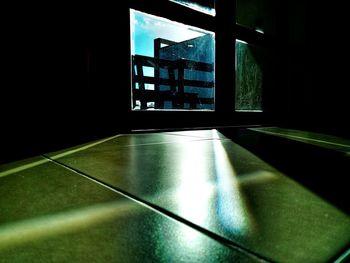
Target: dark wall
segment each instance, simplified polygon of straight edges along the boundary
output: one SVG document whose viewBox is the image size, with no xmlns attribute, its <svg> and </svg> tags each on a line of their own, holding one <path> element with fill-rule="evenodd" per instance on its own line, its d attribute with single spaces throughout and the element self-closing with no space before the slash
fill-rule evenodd
<svg viewBox="0 0 350 263">
<path fill-rule="evenodd" d="M 126 76 L 130 73 L 127 65 L 118 65 L 118 61 L 128 61 L 129 50 L 128 31 L 128 15 L 126 8 L 114 9 L 104 6 L 44 6 L 36 7 L 32 6 L 11 6 L 3 10 L 7 15 L 3 21 L 4 33 L 2 34 L 1 61 L 2 66 L 1 83 L 0 123 L 1 127 L 0 148 L 0 162 L 6 162 L 36 155 L 118 133 L 128 127 L 122 122 L 125 117 L 125 106 L 120 102 L 128 82 Z"/>
<path fill-rule="evenodd" d="M 286 56 L 288 63 L 287 88 L 286 92 L 287 104 L 287 113 L 281 121 L 284 125 L 337 135 L 350 138 L 350 130 L 347 123 L 348 115 L 348 81 L 347 62 L 349 54 L 346 38 L 346 33 L 348 29 L 347 14 L 343 14 L 347 9 L 339 4 L 322 3 L 310 1 L 289 1 L 288 30 Z"/>
</svg>

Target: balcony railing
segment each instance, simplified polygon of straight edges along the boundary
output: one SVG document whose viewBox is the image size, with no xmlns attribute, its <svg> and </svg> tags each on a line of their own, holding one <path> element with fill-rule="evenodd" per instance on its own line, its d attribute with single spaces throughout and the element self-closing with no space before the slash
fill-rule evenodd
<svg viewBox="0 0 350 263">
<path fill-rule="evenodd" d="M 214 89 L 214 81 L 187 79 L 185 77 L 185 70 L 187 69 L 200 72 L 213 72 L 214 68 L 213 64 L 206 63 L 183 59 L 173 60 L 175 61 L 139 55 L 134 55 L 132 58 L 132 90 L 133 108 L 136 109 L 136 101 L 140 101 L 140 109 L 146 109 L 150 108 L 149 103 L 153 101 L 155 109 L 165 109 L 165 102 L 167 101 L 171 102 L 171 108 L 166 106 L 166 109 L 185 109 L 185 104 L 189 104 L 189 109 L 201 109 L 203 104 L 214 104 L 214 98 L 202 97 L 200 89 Z M 143 67 L 149 67 L 154 68 L 155 76 L 145 76 Z M 197 92 L 186 92 L 185 87 L 194 87 L 199 88 Z M 168 74 L 168 78 L 163 77 L 159 73 L 161 69 L 166 70 Z M 154 84 L 154 89 L 146 89 L 146 84 Z M 159 86 L 168 86 L 168 89 L 163 89 Z"/>
</svg>

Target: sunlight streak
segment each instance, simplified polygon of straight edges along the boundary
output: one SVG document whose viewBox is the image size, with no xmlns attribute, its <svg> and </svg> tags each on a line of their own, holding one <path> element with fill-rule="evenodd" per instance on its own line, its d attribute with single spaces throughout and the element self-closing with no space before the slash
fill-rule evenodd
<svg viewBox="0 0 350 263">
<path fill-rule="evenodd" d="M 99 204 L 74 210 L 56 213 L 24 220 L 6 224 L 0 226 L 0 249 L 23 244 L 24 243 L 32 242 L 56 236 L 77 232 L 94 227 L 94 226 L 109 222 L 118 218 L 123 217 L 127 218 L 136 211 L 138 211 L 136 203 L 128 201 L 114 201 L 107 203 Z"/>
<path fill-rule="evenodd" d="M 206 225 L 209 216 L 208 214 L 212 196 L 214 192 L 214 188 L 210 180 L 210 168 L 208 164 L 208 160 L 205 159 L 208 145 L 206 144 L 197 144 L 187 148 L 182 153 L 181 157 L 178 161 L 180 171 L 179 174 L 180 185 L 177 191 L 176 198 L 180 213 L 183 217 L 192 222 L 199 225 Z M 191 231 L 185 233 L 183 238 L 188 242 L 193 242 L 195 237 L 199 237 Z"/>
<path fill-rule="evenodd" d="M 90 148 L 121 136 L 120 134 L 113 136 L 91 143 L 89 143 L 80 147 L 74 148 L 73 149 L 52 155 L 50 158 L 55 160 L 61 158 Z M 5 170 L 0 172 L 0 178 L 9 175 L 13 174 L 32 168 L 48 162 L 51 160 L 46 157 L 45 155 L 45 159 L 40 160 L 28 163 L 28 164 L 21 165 L 14 168 L 8 169 Z"/>
<path fill-rule="evenodd" d="M 215 166 L 217 179 L 218 191 L 217 189 L 218 198 L 217 202 L 218 216 L 225 229 L 235 234 L 242 235 L 248 231 L 250 227 L 250 219 L 239 185 L 236 173 L 220 140 L 213 140 L 214 151 L 215 155 Z"/>
</svg>

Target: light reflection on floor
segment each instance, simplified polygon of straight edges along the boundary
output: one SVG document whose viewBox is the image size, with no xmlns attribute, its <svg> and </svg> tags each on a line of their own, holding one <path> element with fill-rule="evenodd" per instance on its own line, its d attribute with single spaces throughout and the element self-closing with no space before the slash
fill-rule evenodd
<svg viewBox="0 0 350 263">
<path fill-rule="evenodd" d="M 246 235 L 248 230 L 252 230 L 250 221 L 252 220 L 251 215 L 249 215 L 247 207 L 245 206 L 244 197 L 240 191 L 238 179 L 234 168 L 220 140 L 212 140 L 215 158 L 214 163 L 215 161 L 216 177 L 218 190 L 217 191 L 218 195 L 217 206 L 218 212 L 218 217 L 222 224 L 228 232 L 232 233 L 237 236 L 242 235 Z"/>
<path fill-rule="evenodd" d="M 57 213 L 33 218 L 10 223 L 4 225 L 0 225 L 0 250 L 6 248 L 32 242 L 57 236 L 81 231 L 85 229 L 91 228 L 97 225 L 123 218 L 126 219 L 130 213 L 130 212 L 135 213 L 138 207 L 135 203 L 128 201 L 123 202 L 118 200 L 118 201 L 99 204 L 95 205 Z"/>
<path fill-rule="evenodd" d="M 58 166 L 63 171 L 70 167 L 79 173 L 70 172 L 64 182 L 52 180 L 53 170 L 39 168 L 58 165 L 55 160 L 35 159 L 32 164 L 9 168 L 1 178 L 0 191 L 3 197 L 1 209 L 12 211 L 11 203 L 21 203 L 30 194 L 40 196 L 27 202 L 39 210 L 35 201 L 39 199 L 45 204 L 54 200 L 42 196 L 37 184 L 44 189 L 51 184 L 51 189 L 65 192 L 60 196 L 63 200 L 72 194 L 72 178 L 85 176 L 83 180 L 90 178 L 91 184 L 98 182 L 100 186 L 108 185 L 106 195 L 114 188 L 136 198 L 138 207 L 122 202 L 92 202 L 91 206 L 78 205 L 74 208 L 51 209 L 49 214 L 40 214 L 36 217 L 29 213 L 19 219 L 11 220 L 0 225 L 0 249 L 7 246 L 16 247 L 51 238 L 74 235 L 76 231 L 90 230 L 106 222 L 112 225 L 123 223 L 110 238 L 119 237 L 126 221 L 132 221 L 130 229 L 125 230 L 125 235 L 131 243 L 137 238 L 144 242 L 143 231 L 147 230 L 152 239 L 148 247 L 156 248 L 155 253 L 164 253 L 169 260 L 179 251 L 185 255 L 211 251 L 213 238 L 217 241 L 219 237 L 277 262 L 303 262 L 311 257 L 315 262 L 326 259 L 339 252 L 349 239 L 347 233 L 350 228 L 348 217 L 307 189 L 276 170 L 261 159 L 214 129 L 204 131 L 194 131 L 136 135 L 123 135 L 118 138 L 89 146 L 85 146 L 57 154 L 49 155 L 65 166 Z M 165 221 L 177 222 L 179 227 L 169 229 L 167 225 L 151 220 L 146 224 L 147 212 Z M 95 191 L 86 190 L 85 196 L 81 191 L 84 187 L 78 180 L 79 192 L 73 197 L 86 198 Z M 40 180 L 33 180 L 33 186 L 27 182 L 38 173 L 43 175 Z M 115 244 L 121 244 L 119 249 L 124 250 L 123 243 L 118 240 Z M 10 191 L 16 198 L 7 198 Z M 103 233 L 97 244 L 107 236 Z M 59 170 L 56 178 L 63 178 Z M 167 241 L 171 246 L 163 246 Z M 19 180 L 10 181 L 18 176 Z M 92 233 L 90 239 L 94 240 Z"/>
<path fill-rule="evenodd" d="M 263 128 L 252 128 L 248 129 L 254 131 L 267 134 L 287 138 L 293 140 L 302 142 L 319 146 L 335 150 L 346 152 L 350 150 L 350 141 L 346 139 L 324 134 L 317 133 L 291 129 L 287 129 L 275 127 L 265 127 Z"/>
<path fill-rule="evenodd" d="M 199 225 L 206 225 L 210 203 L 212 198 L 214 187 L 211 183 L 211 177 L 210 166 L 202 152 L 208 152 L 208 144 L 200 144 L 195 147 L 190 147 L 179 156 L 177 160 L 174 160 L 178 166 L 179 170 L 178 175 L 178 185 L 176 192 L 176 197 L 179 214 L 183 215 L 186 219 Z M 183 233 L 183 242 L 188 242 L 191 246 L 195 243 L 193 232 Z"/>
</svg>

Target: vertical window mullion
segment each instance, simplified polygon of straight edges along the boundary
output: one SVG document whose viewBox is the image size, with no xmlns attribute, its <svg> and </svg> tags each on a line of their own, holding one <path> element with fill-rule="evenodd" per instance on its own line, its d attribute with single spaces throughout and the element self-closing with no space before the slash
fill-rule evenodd
<svg viewBox="0 0 350 263">
<path fill-rule="evenodd" d="M 235 0 L 231 1 L 223 0 L 217 0 L 215 5 L 216 9 L 216 15 L 215 19 L 216 23 L 216 74 L 216 112 L 221 122 L 228 116 L 230 120 L 234 111 L 235 77 L 235 42 L 234 35 L 235 13 Z"/>
</svg>

